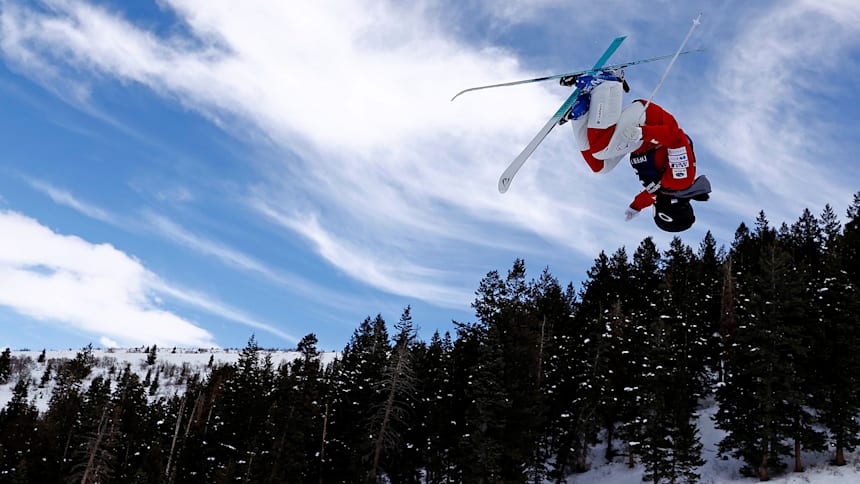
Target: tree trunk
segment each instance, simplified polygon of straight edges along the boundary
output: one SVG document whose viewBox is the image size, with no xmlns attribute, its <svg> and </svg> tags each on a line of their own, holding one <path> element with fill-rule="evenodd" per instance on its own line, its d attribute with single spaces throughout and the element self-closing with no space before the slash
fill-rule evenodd
<svg viewBox="0 0 860 484">
<path fill-rule="evenodd" d="M 323 471 L 325 459 L 326 440 L 327 432 L 327 425 L 328 419 L 329 405 L 327 401 L 324 407 L 323 422 L 322 437 L 321 441 L 320 458 L 320 463 L 319 484 L 323 484 Z"/>
<path fill-rule="evenodd" d="M 611 463 L 613 460 L 615 455 L 615 451 L 612 444 L 614 431 L 612 423 L 606 427 L 607 447 L 605 453 L 605 458 L 608 463 Z"/>
<path fill-rule="evenodd" d="M 844 455 L 844 450 L 842 446 L 837 446 L 836 450 L 835 465 L 839 466 L 843 466 L 847 464 L 846 463 Z"/>
<path fill-rule="evenodd" d="M 165 471 L 165 477 L 168 478 L 168 482 L 172 482 L 171 475 L 171 467 L 174 455 L 175 448 L 181 425 L 181 421 L 187 397 L 187 393 L 184 393 L 177 416 L 177 420 L 170 450 Z"/>
<path fill-rule="evenodd" d="M 398 382 L 402 369 L 402 365 L 404 360 L 405 346 L 402 347 L 393 373 L 390 391 L 385 405 L 384 414 L 375 445 L 371 471 L 370 474 L 371 480 L 375 481 L 376 476 L 381 455 L 385 442 L 385 436 L 394 404 L 397 388 L 398 390 Z"/>
<path fill-rule="evenodd" d="M 757 473 L 760 481 L 769 481 L 768 464 L 768 455 L 766 451 L 762 457 L 762 461 Z"/>
<path fill-rule="evenodd" d="M 589 452 L 589 447 L 586 445 L 581 445 L 575 454 L 574 461 L 574 472 L 578 473 L 582 473 L 588 471 L 590 467 L 587 462 Z M 583 437 L 583 441 L 585 440 Z"/>
<path fill-rule="evenodd" d="M 801 459 L 801 444 L 800 439 L 795 439 L 795 467 L 794 472 L 804 472 L 804 470 Z"/>
<path fill-rule="evenodd" d="M 108 408 L 107 405 L 104 409 L 98 426 L 96 439 L 89 456 L 86 468 L 81 480 L 81 484 L 87 484 L 89 481 L 89 477 L 93 470 L 95 463 L 95 459 L 99 449 L 105 430 L 105 421 L 107 417 Z"/>
</svg>

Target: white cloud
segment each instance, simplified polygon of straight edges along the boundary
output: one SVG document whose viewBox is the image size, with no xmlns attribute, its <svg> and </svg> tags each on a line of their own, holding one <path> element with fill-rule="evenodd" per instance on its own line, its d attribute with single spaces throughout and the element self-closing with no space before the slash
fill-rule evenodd
<svg viewBox="0 0 860 484">
<path fill-rule="evenodd" d="M 103 348 L 117 348 L 121 345 L 115 341 L 107 337 L 102 336 L 99 341 Z"/>
<path fill-rule="evenodd" d="M 108 244 L 92 244 L 77 237 L 58 234 L 34 220 L 12 211 L 0 211 L 0 233 L 13 235 L 0 239 L 0 287 L 10 288 L 0 292 L 0 304 L 32 318 L 67 324 L 86 333 L 102 333 L 100 340 L 104 346 L 121 346 L 117 340 L 123 345 L 152 344 L 214 347 L 214 337 L 196 324 L 163 308 L 161 295 L 219 318 L 264 331 L 293 343 L 299 339 L 273 325 L 261 321 L 208 295 L 169 283 L 144 268 L 140 262 Z"/>
<path fill-rule="evenodd" d="M 83 332 L 93 334 L 129 345 L 157 343 L 167 345 L 210 346 L 214 344 L 213 336 L 193 323 L 158 306 L 154 301 L 154 286 L 158 279 L 133 258 L 107 244 L 92 244 L 77 237 L 58 234 L 32 219 L 11 211 L 0 211 L 0 262 L 0 304 L 32 318 L 64 324 Z"/>
</svg>

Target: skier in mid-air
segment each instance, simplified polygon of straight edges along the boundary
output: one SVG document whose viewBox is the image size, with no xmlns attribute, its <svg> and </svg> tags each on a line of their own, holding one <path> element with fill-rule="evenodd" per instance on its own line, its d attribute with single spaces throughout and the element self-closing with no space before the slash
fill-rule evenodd
<svg viewBox="0 0 860 484">
<path fill-rule="evenodd" d="M 645 208 L 655 205 L 654 221 L 660 229 L 671 232 L 679 232 L 690 228 L 696 220 L 690 200 L 706 201 L 711 190 L 709 182 L 705 176 L 696 177 L 695 156 L 691 139 L 679 126 L 674 117 L 659 105 L 639 99 L 622 110 L 623 92 L 630 92 L 622 72 L 607 70 L 591 74 L 560 79 L 563 86 L 576 84 L 581 93 L 561 123 L 571 121 L 576 141 L 587 164 L 595 173 L 605 173 L 613 169 L 629 153 L 631 165 L 645 188 L 633 200 L 625 212 L 625 218 L 629 221 Z"/>
</svg>

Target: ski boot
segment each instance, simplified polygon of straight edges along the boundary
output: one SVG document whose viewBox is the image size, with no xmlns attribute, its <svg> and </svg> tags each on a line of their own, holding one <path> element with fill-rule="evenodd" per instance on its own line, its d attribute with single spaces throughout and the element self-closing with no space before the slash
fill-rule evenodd
<svg viewBox="0 0 860 484">
<path fill-rule="evenodd" d="M 562 125 L 569 121 L 578 119 L 588 112 L 590 104 L 590 92 L 581 92 L 571 107 L 563 117 L 559 120 L 558 125 Z"/>
<path fill-rule="evenodd" d="M 624 82 L 624 74 L 623 70 L 616 70 L 611 69 L 594 72 L 594 74 L 577 74 L 568 76 L 564 76 L 559 79 L 560 85 L 568 87 L 575 86 L 583 92 L 590 92 L 596 86 L 605 81 L 611 81 Z"/>
<path fill-rule="evenodd" d="M 579 96 L 570 109 L 557 124 L 561 125 L 571 120 L 576 120 L 588 112 L 590 101 L 590 92 L 598 85 L 606 81 L 621 82 L 625 92 L 629 92 L 629 87 L 624 79 L 624 74 L 623 70 L 605 70 L 598 71 L 592 75 L 582 74 L 560 77 L 560 84 L 566 86 L 571 86 L 575 85 L 580 91 Z"/>
</svg>

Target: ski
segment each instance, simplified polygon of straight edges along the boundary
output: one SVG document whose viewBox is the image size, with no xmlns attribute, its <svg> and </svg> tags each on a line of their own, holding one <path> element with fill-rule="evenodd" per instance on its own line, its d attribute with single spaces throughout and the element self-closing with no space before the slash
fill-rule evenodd
<svg viewBox="0 0 860 484">
<path fill-rule="evenodd" d="M 539 82 L 549 80 L 560 79 L 565 77 L 576 76 L 588 73 L 587 69 L 582 71 L 553 75 L 530 79 L 487 85 L 469 88 L 459 92 L 450 100 L 453 101 L 459 96 L 468 92 L 492 88 L 518 85 L 522 84 Z M 605 69 L 621 69 L 632 66 L 642 64 L 658 61 L 673 57 L 674 53 L 650 58 L 626 62 L 603 67 Z M 706 49 L 696 49 L 682 52 L 678 55 L 683 55 L 693 53 L 703 52 Z"/>
<path fill-rule="evenodd" d="M 508 189 L 514 177 L 525 162 L 547 135 L 562 118 L 570 108 L 576 100 L 580 92 L 577 87 L 574 90 L 555 113 L 525 148 L 511 163 L 503 173 L 500 178 L 498 184 L 498 189 L 500 193 L 505 193 Z M 589 74 L 600 70 L 625 39 L 625 36 L 616 37 L 595 64 L 591 70 L 583 72 L 583 74 Z"/>
</svg>

